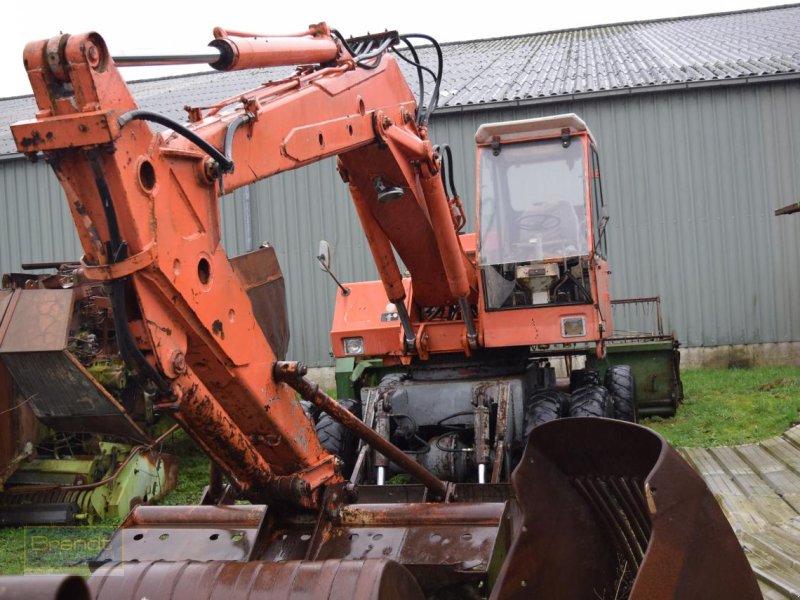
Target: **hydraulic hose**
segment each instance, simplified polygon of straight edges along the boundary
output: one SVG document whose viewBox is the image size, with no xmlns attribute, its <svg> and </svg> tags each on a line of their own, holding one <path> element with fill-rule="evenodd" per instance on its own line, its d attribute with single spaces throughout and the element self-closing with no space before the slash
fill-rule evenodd
<svg viewBox="0 0 800 600">
<path fill-rule="evenodd" d="M 125 278 L 113 280 L 111 287 L 112 315 L 120 353 L 125 363 L 135 367 L 140 374 L 155 382 L 161 392 L 168 392 L 169 386 L 154 367 L 148 362 L 136 344 L 126 318 L 127 312 L 125 293 Z M 108 244 L 109 260 L 111 264 L 117 263 L 127 258 L 127 243 L 122 240 L 110 192 L 97 157 L 97 152 L 93 150 L 88 153 L 88 157 L 108 225 L 110 240 Z"/>
<path fill-rule="evenodd" d="M 128 112 L 119 117 L 118 122 L 121 129 L 128 123 L 134 120 L 143 120 L 157 123 L 171 129 L 184 137 L 202 149 L 218 163 L 222 173 L 231 173 L 234 167 L 233 161 L 228 159 L 224 154 L 194 132 L 183 125 L 165 116 L 149 111 L 137 109 Z"/>
</svg>

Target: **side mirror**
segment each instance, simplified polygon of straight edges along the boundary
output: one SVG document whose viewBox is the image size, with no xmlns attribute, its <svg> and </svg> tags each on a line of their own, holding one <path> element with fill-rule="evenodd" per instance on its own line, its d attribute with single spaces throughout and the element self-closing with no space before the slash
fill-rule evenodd
<svg viewBox="0 0 800 600">
<path fill-rule="evenodd" d="M 329 272 L 331 267 L 331 251 L 330 244 L 325 240 L 321 240 L 319 244 L 319 248 L 317 258 L 320 264 L 320 268 L 324 271 Z"/>
<path fill-rule="evenodd" d="M 349 288 L 344 287 L 335 276 L 331 270 L 331 248 L 329 243 L 322 239 L 319 244 L 319 248 L 317 258 L 320 268 L 332 278 L 341 291 L 343 296 L 347 296 L 350 292 Z"/>
</svg>

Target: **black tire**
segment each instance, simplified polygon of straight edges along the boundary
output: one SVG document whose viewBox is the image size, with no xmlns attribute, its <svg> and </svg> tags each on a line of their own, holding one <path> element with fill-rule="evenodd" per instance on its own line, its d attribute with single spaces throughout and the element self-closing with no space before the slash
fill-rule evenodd
<svg viewBox="0 0 800 600">
<path fill-rule="evenodd" d="M 601 384 L 599 371 L 595 369 L 575 369 L 570 374 L 570 392 L 572 393 L 581 388 L 588 386 L 600 386 Z"/>
<path fill-rule="evenodd" d="M 300 404 L 305 414 L 309 419 L 313 423 L 315 423 L 320 412 L 320 410 L 317 406 L 310 402 L 306 400 L 300 400 Z"/>
<path fill-rule="evenodd" d="M 408 379 L 408 374 L 404 372 L 396 372 L 385 375 L 380 379 L 379 386 L 390 386 L 397 385 Z"/>
<path fill-rule="evenodd" d="M 530 398 L 526 409 L 524 423 L 525 429 L 526 438 L 535 427 L 550 421 L 563 417 L 566 413 L 565 409 L 568 404 L 566 395 L 554 389 L 549 389 L 540 391 L 534 393 Z"/>
<path fill-rule="evenodd" d="M 316 424 L 316 433 L 322 447 L 330 453 L 340 458 L 344 464 L 343 475 L 348 478 L 354 466 L 356 456 L 357 440 L 353 433 L 327 413 L 322 413 Z M 357 409 L 361 407 L 351 398 L 338 401 L 341 406 L 350 412 L 357 414 Z"/>
<path fill-rule="evenodd" d="M 569 417 L 604 417 L 609 418 L 613 417 L 614 413 L 613 399 L 610 393 L 605 387 L 597 385 L 589 385 L 576 389 L 571 398 L 569 412 Z"/>
<path fill-rule="evenodd" d="M 631 367 L 627 365 L 616 365 L 608 368 L 605 377 L 605 386 L 611 394 L 614 401 L 614 418 L 630 422 L 637 422 L 637 412 L 635 398 L 635 383 L 633 373 Z"/>
</svg>

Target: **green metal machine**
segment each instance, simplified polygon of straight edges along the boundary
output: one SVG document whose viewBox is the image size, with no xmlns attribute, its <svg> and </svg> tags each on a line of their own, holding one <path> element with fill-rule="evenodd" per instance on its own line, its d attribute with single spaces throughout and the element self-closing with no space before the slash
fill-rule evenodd
<svg viewBox="0 0 800 600">
<path fill-rule="evenodd" d="M 111 304 L 103 286 L 78 280 L 78 265 L 64 265 L 53 275 L 6 274 L 0 294 L 0 525 L 89 523 L 111 517 L 123 518 L 135 505 L 156 501 L 174 488 L 177 476 L 177 459 L 160 451 L 162 438 L 155 438 L 166 424 L 154 421 L 149 382 L 127 370 L 117 348 Z"/>
</svg>

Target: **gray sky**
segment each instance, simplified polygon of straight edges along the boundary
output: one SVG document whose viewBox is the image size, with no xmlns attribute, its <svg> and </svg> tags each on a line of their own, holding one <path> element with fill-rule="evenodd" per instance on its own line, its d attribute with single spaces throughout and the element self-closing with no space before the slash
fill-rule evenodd
<svg viewBox="0 0 800 600">
<path fill-rule="evenodd" d="M 31 93 L 21 58 L 25 43 L 66 33 L 97 32 L 104 37 L 113 55 L 180 52 L 203 52 L 214 26 L 260 33 L 289 33 L 302 30 L 310 23 L 325 21 L 346 36 L 391 29 L 406 33 L 427 33 L 442 42 L 494 37 L 592 25 L 773 6 L 775 2 L 752 0 L 673 0 L 669 2 L 632 2 L 585 0 L 546 2 L 450 2 L 446 0 L 413 4 L 380 1 L 351 3 L 315 0 L 251 3 L 198 0 L 187 2 L 143 0 L 78 3 L 50 0 L 31 1 L 7 0 L 3 5 L 4 24 L 0 47 L 0 98 Z M 129 80 L 172 75 L 176 70 L 129 68 L 122 73 Z"/>
</svg>

